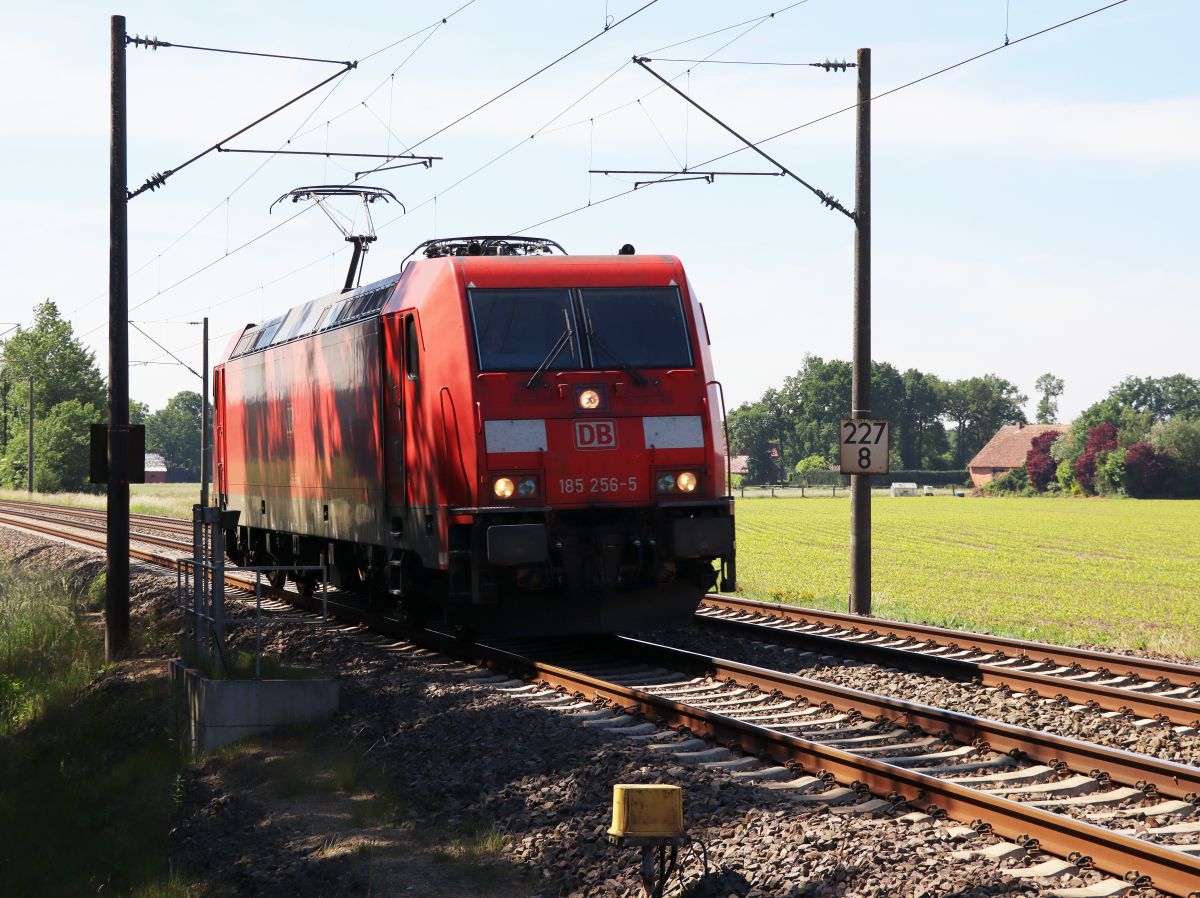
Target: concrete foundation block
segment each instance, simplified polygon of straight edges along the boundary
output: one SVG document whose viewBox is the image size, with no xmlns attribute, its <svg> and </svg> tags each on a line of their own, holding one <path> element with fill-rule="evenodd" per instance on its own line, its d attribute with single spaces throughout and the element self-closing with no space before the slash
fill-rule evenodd
<svg viewBox="0 0 1200 898">
<path fill-rule="evenodd" d="M 281 726 L 312 723 L 330 718 L 338 708 L 339 688 L 334 678 L 241 680 L 233 679 L 213 680 L 178 659 L 168 662 L 168 672 L 182 738 L 193 752 L 212 751 L 242 738 L 267 732 Z"/>
</svg>

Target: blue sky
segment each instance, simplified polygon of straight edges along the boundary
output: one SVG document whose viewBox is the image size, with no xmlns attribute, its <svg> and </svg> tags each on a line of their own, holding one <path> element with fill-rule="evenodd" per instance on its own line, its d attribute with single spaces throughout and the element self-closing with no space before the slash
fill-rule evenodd
<svg viewBox="0 0 1200 898">
<path fill-rule="evenodd" d="M 1190 43 L 1200 25 L 1200 6 L 1189 0 L 1131 1 L 893 94 L 874 103 L 874 358 L 954 378 L 995 371 L 1032 396 L 1035 377 L 1050 370 L 1066 381 L 1060 415 L 1069 418 L 1127 375 L 1200 374 L 1196 206 L 1200 196 L 1200 95 Z M 590 167 L 664 169 L 702 162 L 740 146 L 630 63 L 630 57 L 811 62 L 873 50 L 875 94 L 1005 43 L 1030 33 L 1103 5 L 1099 0 L 977 0 L 973 2 L 836 2 L 736 4 L 659 0 L 555 67 L 419 147 L 418 152 L 445 157 L 433 166 L 370 176 L 368 181 L 394 191 L 409 211 L 376 207 L 380 238 L 367 259 L 366 280 L 392 273 L 412 247 L 433 235 L 525 231 L 555 238 L 574 253 L 613 252 L 623 243 L 680 256 L 707 310 L 717 371 L 734 406 L 797 370 L 805 353 L 850 357 L 853 225 L 792 181 L 778 178 L 731 178 L 655 186 L 603 203 L 631 185 L 587 172 Z M 415 143 L 527 76 L 646 2 L 474 2 L 439 24 L 466 1 L 366 3 L 344 14 L 323 3 L 124 4 L 120 9 L 67 1 L 18 9 L 0 42 L 6 88 L 0 99 L 0 150 L 7 175 L 1 320 L 26 321 L 38 300 L 53 298 L 106 365 L 108 14 L 123 12 L 130 31 L 175 42 L 364 61 L 355 72 L 230 145 L 381 153 Z M 349 256 L 334 226 L 313 209 L 240 251 L 236 249 L 297 210 L 267 207 L 295 185 L 346 181 L 355 167 L 346 161 L 212 154 L 130 204 L 131 319 L 198 368 L 199 328 L 180 323 L 210 315 L 215 359 L 231 331 L 340 285 Z M 239 58 L 175 49 L 130 50 L 130 186 L 178 163 L 332 72 L 329 66 Z M 740 66 L 657 61 L 652 66 L 746 135 L 759 140 L 853 103 L 856 75 L 800 67 Z M 807 180 L 853 206 L 853 115 L 848 112 L 765 145 L 767 150 Z M 157 407 L 196 379 L 134 331 L 132 352 L 131 394 Z M 719 162 L 721 169 L 766 171 L 767 164 L 745 151 Z M 738 23 L 742 25 L 660 52 L 658 48 Z M 433 27 L 381 53 L 377 50 L 427 26 Z"/>
</svg>

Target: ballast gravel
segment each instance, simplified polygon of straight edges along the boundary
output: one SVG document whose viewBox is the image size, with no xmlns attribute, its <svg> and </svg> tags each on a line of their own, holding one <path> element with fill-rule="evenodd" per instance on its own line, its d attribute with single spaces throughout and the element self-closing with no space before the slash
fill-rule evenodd
<svg viewBox="0 0 1200 898">
<path fill-rule="evenodd" d="M 1200 734 L 1179 734 L 1170 723 L 1135 725 L 1133 716 L 1106 717 L 1102 712 L 1089 709 L 1069 711 L 1055 703 L 1015 692 L 1006 692 L 972 683 L 955 682 L 929 674 L 897 670 L 862 661 L 806 653 L 793 647 L 777 645 L 748 638 L 717 633 L 706 627 L 695 626 L 650 634 L 645 638 L 697 652 L 792 673 L 863 691 L 899 698 L 1067 737 L 1192 765 L 1200 765 Z"/>
<path fill-rule="evenodd" d="M 913 808 L 857 814 L 741 780 L 724 771 L 684 765 L 669 752 L 656 751 L 617 732 L 585 726 L 568 712 L 541 706 L 464 666 L 354 633 L 332 633 L 318 625 L 270 628 L 269 651 L 291 664 L 306 664 L 337 676 L 342 690 L 341 710 L 321 730 L 322 740 L 356 749 L 382 767 L 402 798 L 402 818 L 445 825 L 497 826 L 504 835 L 504 857 L 533 877 L 532 897 L 640 896 L 637 851 L 608 844 L 612 786 L 617 783 L 671 783 L 683 787 L 686 826 L 696 844 L 683 852 L 683 890 L 672 890 L 689 898 L 765 898 L 771 896 L 834 898 L 1032 896 L 1101 879 L 1093 871 L 1044 881 L 1021 879 L 1001 870 L 1023 860 L 994 861 L 968 851 L 999 843 L 998 837 L 920 815 L 908 822 L 900 816 Z M 298 853 L 285 832 L 272 832 L 249 801 L 236 793 L 213 793 L 192 782 L 183 804 L 183 817 L 172 838 L 172 850 L 189 861 L 206 858 L 218 872 L 209 894 L 342 896 L 366 894 L 352 856 L 324 865 Z M 0 529 L 0 548 L 7 555 L 62 570 L 95 571 L 96 556 Z M 135 614 L 162 611 L 174 586 L 174 577 L 139 572 Z M 846 684 L 865 686 L 872 674 L 839 667 L 837 674 L 863 680 Z M 719 655 L 734 647 L 709 643 L 703 649 Z M 417 894 L 401 886 L 391 895 Z"/>
</svg>

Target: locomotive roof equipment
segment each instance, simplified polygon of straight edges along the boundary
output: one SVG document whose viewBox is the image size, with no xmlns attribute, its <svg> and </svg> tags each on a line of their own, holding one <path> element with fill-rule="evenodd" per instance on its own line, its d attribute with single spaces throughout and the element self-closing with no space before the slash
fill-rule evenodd
<svg viewBox="0 0 1200 898">
<path fill-rule="evenodd" d="M 361 268 L 370 244 L 377 239 L 369 205 L 379 200 L 396 202 L 406 214 L 406 207 L 388 189 L 368 186 L 355 187 L 339 185 L 317 185 L 296 188 L 282 195 L 269 207 L 269 214 L 276 205 L 289 197 L 294 204 L 306 199 L 315 202 L 342 234 L 346 242 L 352 243 L 354 248 L 343 290 L 347 292 L 354 288 L 361 278 Z M 338 220 L 334 211 L 325 202 L 329 197 L 356 196 L 362 203 L 366 234 L 354 234 Z"/>
</svg>

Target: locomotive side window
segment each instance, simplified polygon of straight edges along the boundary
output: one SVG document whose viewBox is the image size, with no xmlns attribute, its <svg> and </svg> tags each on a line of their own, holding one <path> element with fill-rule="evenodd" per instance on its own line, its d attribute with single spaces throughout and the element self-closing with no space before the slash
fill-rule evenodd
<svg viewBox="0 0 1200 898">
<path fill-rule="evenodd" d="M 414 315 L 408 314 L 405 318 L 405 363 L 407 378 L 414 380 L 418 378 L 419 370 L 419 359 L 418 355 L 419 343 Z"/>
<path fill-rule="evenodd" d="M 269 344 L 282 323 L 285 316 L 279 316 L 265 323 L 258 331 L 251 350 L 256 350 L 264 348 Z"/>
<path fill-rule="evenodd" d="M 480 371 L 534 371 L 544 364 L 550 370 L 578 369 L 582 366 L 575 315 L 570 291 L 565 289 L 471 289 L 469 293 Z"/>
<path fill-rule="evenodd" d="M 585 327 L 585 338 L 593 368 L 633 366 L 639 368 L 687 368 L 693 365 L 691 348 L 679 290 L 675 287 L 636 287 L 584 289 L 580 291 Z"/>
</svg>

